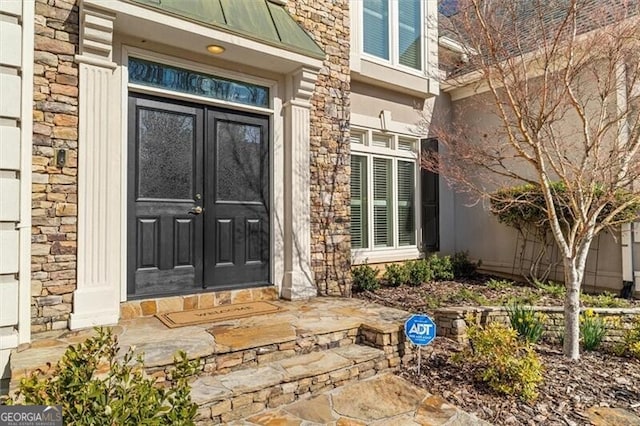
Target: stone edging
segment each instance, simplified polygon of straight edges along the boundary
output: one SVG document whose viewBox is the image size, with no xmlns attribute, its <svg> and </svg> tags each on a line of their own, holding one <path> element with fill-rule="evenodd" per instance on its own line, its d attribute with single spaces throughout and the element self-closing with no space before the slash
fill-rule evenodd
<svg viewBox="0 0 640 426">
<path fill-rule="evenodd" d="M 500 306 L 489 306 L 487 307 L 448 307 L 434 310 L 434 318 L 437 325 L 437 335 L 450 338 L 463 343 L 467 338 L 465 317 L 470 314 L 476 314 L 480 325 L 485 325 L 490 322 L 497 321 L 509 323 L 506 307 Z M 618 319 L 618 321 L 608 321 L 608 333 L 605 337 L 605 342 L 617 342 L 621 340 L 624 330 L 630 327 L 634 317 L 640 316 L 640 308 L 596 308 L 582 307 L 581 312 L 590 310 L 606 319 Z M 547 334 L 558 335 L 563 329 L 564 308 L 559 306 L 525 306 L 537 312 L 547 314 L 545 325 Z"/>
</svg>

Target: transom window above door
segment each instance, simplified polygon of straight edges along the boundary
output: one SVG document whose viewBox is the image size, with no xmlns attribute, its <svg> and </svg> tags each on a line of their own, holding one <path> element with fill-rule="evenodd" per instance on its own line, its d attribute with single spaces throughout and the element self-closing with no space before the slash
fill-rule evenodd
<svg viewBox="0 0 640 426">
<path fill-rule="evenodd" d="M 154 62 L 133 57 L 128 57 L 128 71 L 129 83 L 138 84 L 221 100 L 261 107 L 269 107 L 269 88 L 257 85 L 202 73 L 174 66 Z"/>
<path fill-rule="evenodd" d="M 420 71 L 424 69 L 423 46 L 424 9 L 422 0 L 363 0 L 362 15 L 362 43 L 363 53 L 388 63 Z"/>
</svg>

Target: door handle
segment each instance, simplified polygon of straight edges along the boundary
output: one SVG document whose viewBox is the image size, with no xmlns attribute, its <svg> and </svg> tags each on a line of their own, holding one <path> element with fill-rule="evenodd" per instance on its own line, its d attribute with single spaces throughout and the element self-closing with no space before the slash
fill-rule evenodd
<svg viewBox="0 0 640 426">
<path fill-rule="evenodd" d="M 189 214 L 198 215 L 204 212 L 204 208 L 200 206 L 194 206 L 189 212 Z"/>
</svg>

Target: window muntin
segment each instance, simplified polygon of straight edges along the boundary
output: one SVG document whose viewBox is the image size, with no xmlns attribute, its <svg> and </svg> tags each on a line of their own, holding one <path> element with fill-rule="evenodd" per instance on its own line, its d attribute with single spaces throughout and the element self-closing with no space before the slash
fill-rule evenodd
<svg viewBox="0 0 640 426">
<path fill-rule="evenodd" d="M 417 245 L 416 223 L 417 207 L 416 201 L 417 143 L 416 138 L 400 137 L 387 133 L 354 129 L 351 136 L 352 143 L 351 170 L 351 228 L 352 250 L 388 250 L 413 247 Z M 384 147 L 375 141 L 387 140 Z"/>
<path fill-rule="evenodd" d="M 424 13 L 421 0 L 363 0 L 362 15 L 362 48 L 364 53 L 388 62 L 394 65 L 399 65 L 420 71 L 423 69 L 423 31 Z"/>
</svg>

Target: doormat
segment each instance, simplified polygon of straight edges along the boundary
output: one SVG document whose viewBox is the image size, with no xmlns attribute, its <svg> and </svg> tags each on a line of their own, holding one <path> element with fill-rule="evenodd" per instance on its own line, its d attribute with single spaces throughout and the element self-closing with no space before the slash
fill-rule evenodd
<svg viewBox="0 0 640 426">
<path fill-rule="evenodd" d="M 262 301 L 256 302 L 225 305 L 209 308 L 159 314 L 155 315 L 169 328 L 174 328 L 191 325 L 229 320 L 271 313 L 281 310 L 282 308 L 271 303 Z"/>
</svg>

